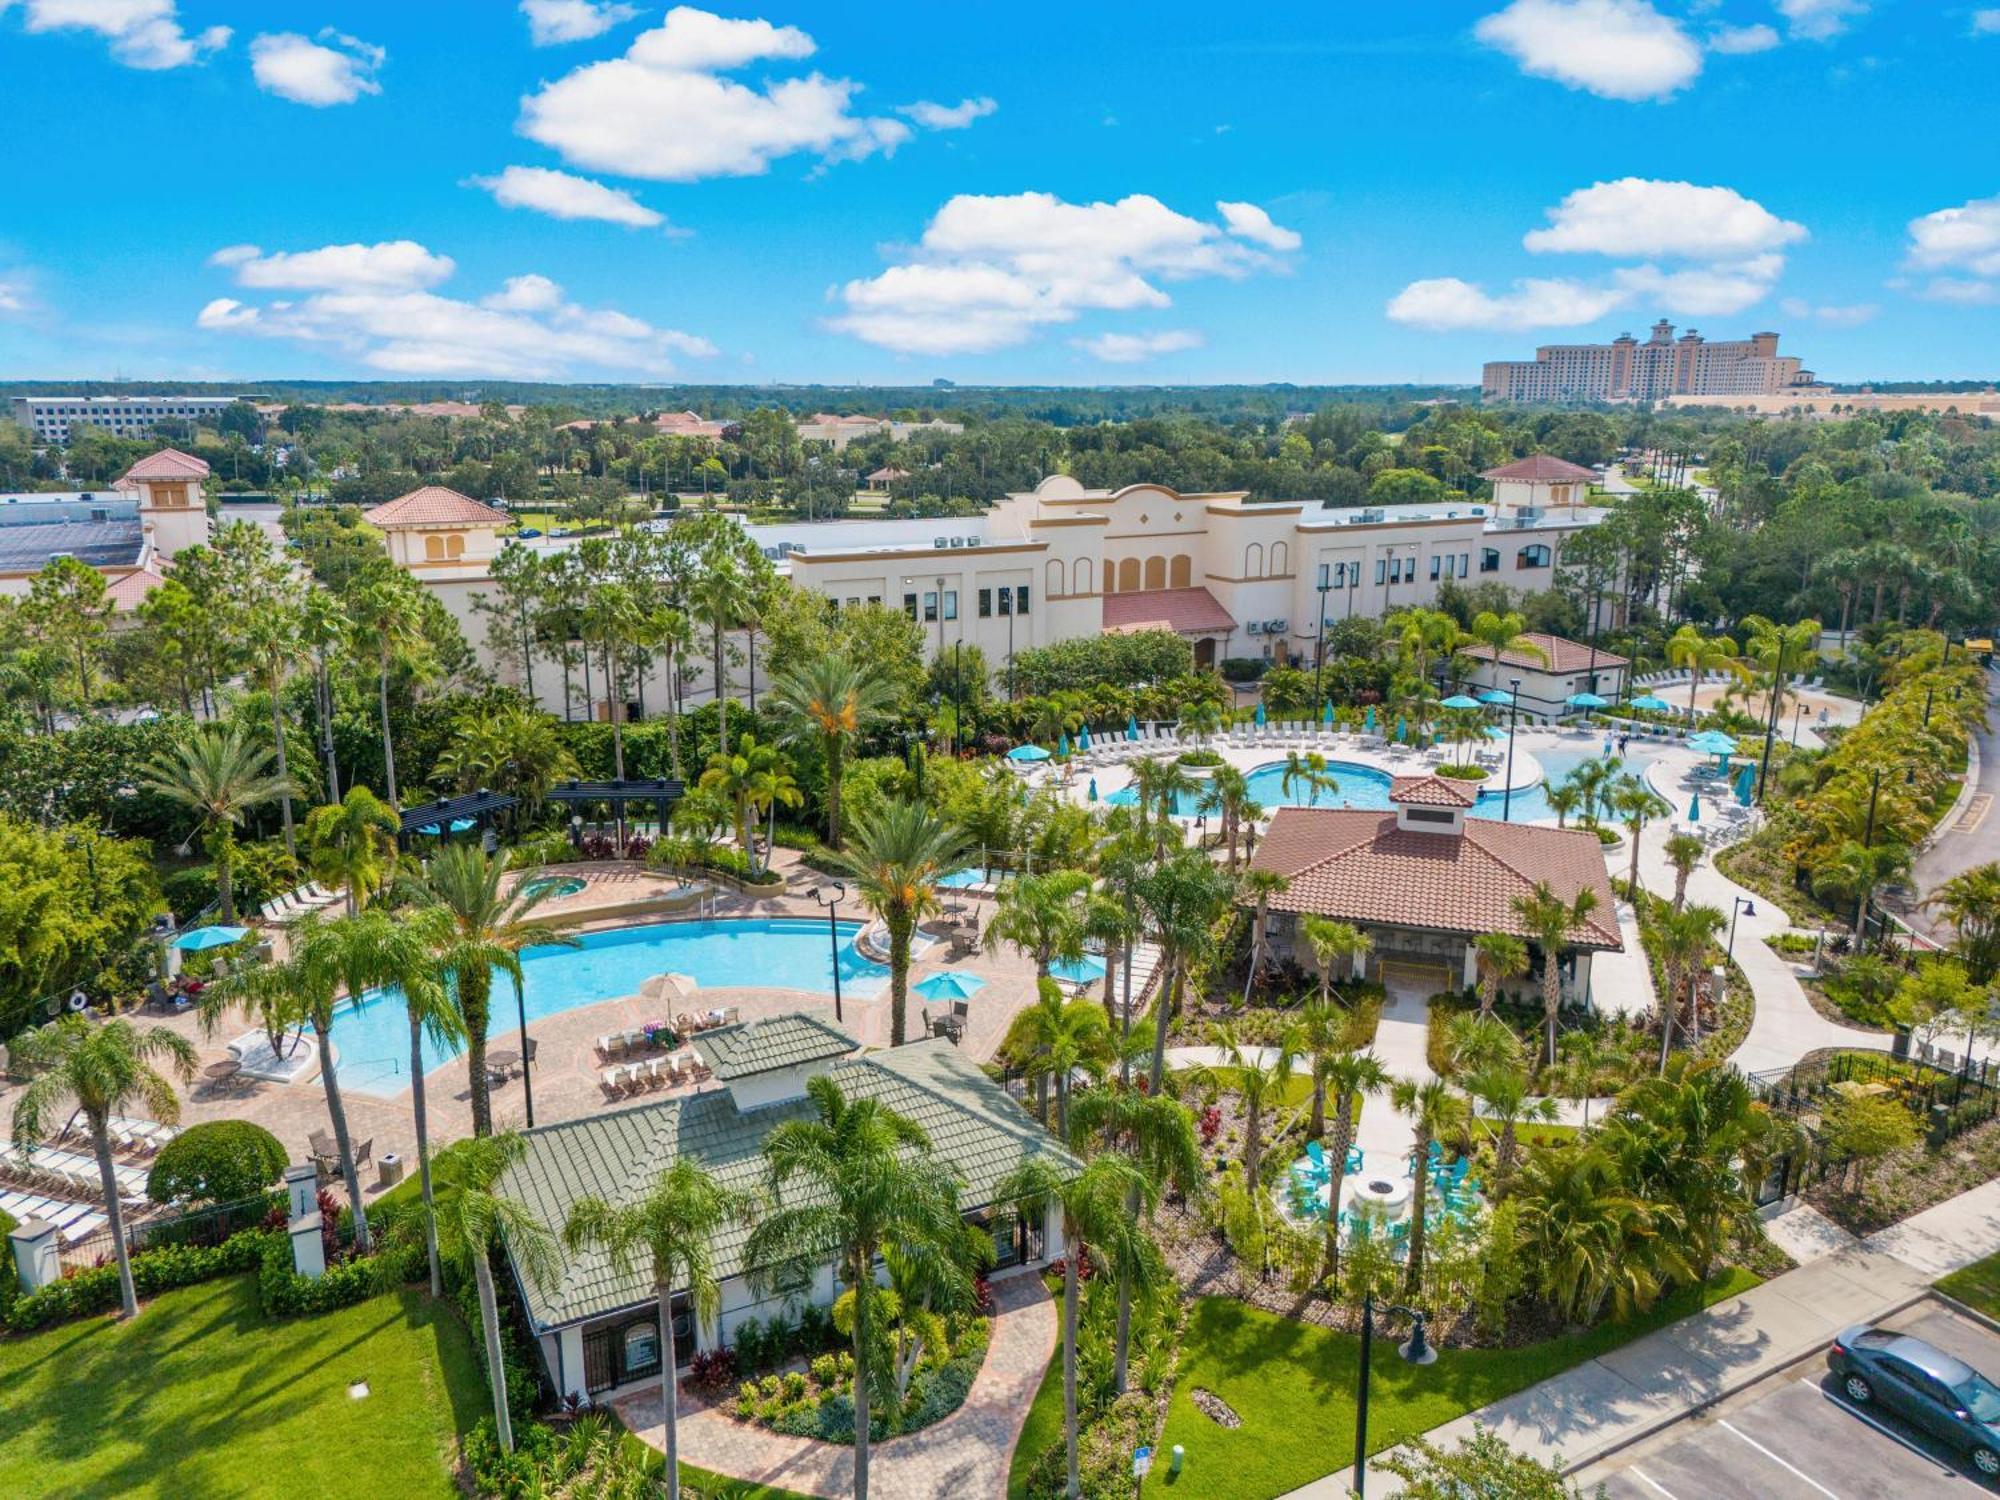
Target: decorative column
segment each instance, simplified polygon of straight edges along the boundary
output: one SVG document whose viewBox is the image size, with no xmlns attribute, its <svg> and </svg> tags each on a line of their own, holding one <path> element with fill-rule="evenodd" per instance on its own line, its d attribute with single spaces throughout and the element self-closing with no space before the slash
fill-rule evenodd
<svg viewBox="0 0 2000 1500">
<path fill-rule="evenodd" d="M 295 1272 L 309 1279 L 319 1279 L 324 1273 L 325 1267 L 322 1237 L 322 1216 L 315 1211 L 292 1219 L 288 1227 L 293 1255 Z"/>
<path fill-rule="evenodd" d="M 290 1165 L 283 1176 L 288 1202 L 288 1220 L 293 1220 L 317 1211 L 317 1168 L 312 1162 Z"/>
<path fill-rule="evenodd" d="M 59 1280 L 61 1276 L 57 1225 L 32 1216 L 12 1230 L 9 1236 L 15 1265 L 23 1292 L 34 1292 Z"/>
</svg>

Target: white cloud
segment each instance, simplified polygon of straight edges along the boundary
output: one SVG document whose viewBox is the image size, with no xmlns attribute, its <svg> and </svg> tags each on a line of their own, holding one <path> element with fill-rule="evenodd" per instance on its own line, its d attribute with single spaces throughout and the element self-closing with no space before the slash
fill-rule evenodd
<svg viewBox="0 0 2000 1500">
<path fill-rule="evenodd" d="M 305 298 L 253 304 L 229 296 L 211 300 L 196 321 L 203 330 L 278 340 L 347 354 L 374 370 L 407 375 L 479 375 L 519 379 L 553 379 L 580 373 L 659 376 L 671 373 L 675 355 L 707 356 L 717 352 L 706 339 L 651 324 L 615 309 L 589 309 L 570 301 L 556 282 L 534 273 L 507 278 L 500 290 L 476 302 L 447 297 L 428 288 L 453 270 L 453 261 L 408 241 L 379 246 L 343 245 L 269 256 L 243 245 L 220 250 L 210 261 L 233 269 L 240 286 L 309 289 Z"/>
<path fill-rule="evenodd" d="M 2000 35 L 2000 8 L 1976 10 L 1971 17 L 1971 28 L 1974 35 Z"/>
<path fill-rule="evenodd" d="M 1476 23 L 1475 37 L 1514 58 L 1523 72 L 1612 99 L 1635 100 L 1666 98 L 1694 81 L 1702 69 L 1702 51 L 1677 20 L 1661 13 L 1645 0 L 1513 0 L 1512 4 Z"/>
<path fill-rule="evenodd" d="M 1768 24 L 1758 23 L 1744 26 L 1724 25 L 1711 34 L 1708 40 L 1709 50 L 1718 54 L 1733 55 L 1752 54 L 1770 50 L 1780 45 L 1781 39 L 1777 30 Z"/>
<path fill-rule="evenodd" d="M 2000 196 L 1932 212 L 1910 222 L 1908 265 L 1921 270 L 1962 270 L 1978 276 L 2000 276 Z"/>
<path fill-rule="evenodd" d="M 1275 224 L 1266 210 L 1252 203 L 1220 201 L 1216 205 L 1232 235 L 1274 251 L 1287 252 L 1298 249 L 1303 241 L 1296 231 Z"/>
<path fill-rule="evenodd" d="M 758 60 L 790 60 L 810 56 L 816 45 L 804 31 L 759 20 L 734 20 L 680 5 L 658 27 L 638 35 L 624 56 L 580 67 L 524 98 L 519 133 L 559 152 L 570 165 L 654 180 L 683 181 L 764 173 L 774 159 L 806 151 L 832 163 L 891 153 L 913 134 L 901 120 L 859 115 L 850 109 L 859 84 L 818 74 L 764 81 L 752 88 L 720 74 Z"/>
<path fill-rule="evenodd" d="M 637 201 L 629 192 L 553 169 L 510 165 L 497 176 L 470 178 L 472 184 L 486 190 L 504 207 L 530 209 L 563 220 L 593 220 L 641 228 L 655 227 L 665 222 L 664 216 Z"/>
<path fill-rule="evenodd" d="M 425 288 L 441 283 L 455 273 L 456 265 L 448 256 L 436 255 L 417 242 L 402 240 L 368 244 L 354 243 L 330 245 L 315 250 L 265 254 L 255 245 L 235 245 L 216 251 L 210 258 L 210 264 L 232 268 L 240 285 L 262 289 L 350 291 L 398 291 Z"/>
<path fill-rule="evenodd" d="M 1705 187 L 1686 182 L 1625 178 L 1574 191 L 1548 212 L 1549 226 L 1529 232 L 1522 243 L 1532 252 L 1584 252 L 1615 256 L 1661 255 L 1694 258 L 1723 258 L 1757 254 L 1807 237 L 1803 225 L 1779 219 L 1760 204 L 1726 187 Z"/>
<path fill-rule="evenodd" d="M 32 306 L 31 290 L 25 276 L 12 273 L 0 273 L 0 317 L 10 317 L 22 315 L 30 311 Z"/>
<path fill-rule="evenodd" d="M 1389 301 L 1385 312 L 1392 321 L 1436 331 L 1480 329 L 1503 330 L 1572 326 L 1590 322 L 1621 305 L 1628 298 L 1625 290 L 1591 285 L 1567 279 L 1527 279 L 1514 281 L 1512 292 L 1496 296 L 1477 285 L 1451 276 L 1414 281 Z"/>
<path fill-rule="evenodd" d="M 1791 36 L 1809 40 L 1826 40 L 1845 32 L 1851 19 L 1866 13 L 1869 0 L 1776 0 L 1777 9 L 1786 18 Z"/>
<path fill-rule="evenodd" d="M 1150 334 L 1105 333 L 1093 337 L 1072 340 L 1072 345 L 1107 363 L 1136 363 L 1159 355 L 1202 347 L 1203 339 L 1199 333 L 1191 330 L 1169 330 Z"/>
<path fill-rule="evenodd" d="M 1276 256 L 1233 239 L 1222 226 L 1180 214 L 1148 195 L 1133 195 L 1115 202 L 1072 204 L 1047 193 L 1028 192 L 1009 196 L 956 195 L 941 208 L 905 260 L 873 277 L 849 281 L 833 293 L 843 307 L 828 326 L 888 349 L 933 354 L 985 352 L 1025 342 L 1043 326 L 1073 322 L 1083 312 L 1169 307 L 1172 299 L 1156 284 L 1210 275 L 1235 278 L 1284 264 Z"/>
<path fill-rule="evenodd" d="M 1631 299 L 1658 306 L 1667 312 L 1686 316 L 1731 315 L 1745 310 L 1766 298 L 1784 269 L 1784 256 L 1768 254 L 1740 262 L 1667 270 L 1651 264 L 1614 270 L 1612 283 L 1631 294 Z"/>
<path fill-rule="evenodd" d="M 519 8 L 528 21 L 533 45 L 540 47 L 591 39 L 635 17 L 640 13 L 636 7 L 620 3 L 594 3 L 590 0 L 521 0 Z"/>
<path fill-rule="evenodd" d="M 1804 299 L 1787 297 L 1780 304 L 1780 308 L 1787 316 L 1795 319 L 1815 321 L 1831 327 L 1856 327 L 1872 320 L 1881 312 L 1879 306 L 1872 303 L 1845 305 L 1815 305 Z"/>
<path fill-rule="evenodd" d="M 997 110 L 997 101 L 984 96 L 962 100 L 957 106 L 947 106 L 928 101 L 920 101 L 899 107 L 897 112 L 911 119 L 922 128 L 934 130 L 953 130 L 966 128 L 978 119 L 991 115 Z"/>
<path fill-rule="evenodd" d="M 1992 305 L 2000 301 L 2000 288 L 1992 283 L 1960 278 L 1934 277 L 1917 294 L 1926 300 L 1962 305 Z"/>
<path fill-rule="evenodd" d="M 250 45 L 253 75 L 260 89 L 311 108 L 353 103 L 363 94 L 378 94 L 382 91 L 374 76 L 387 57 L 386 50 L 329 28 L 322 30 L 317 41 L 296 33 L 261 34 Z"/>
<path fill-rule="evenodd" d="M 27 32 L 40 33 L 61 30 L 82 30 L 107 39 L 113 58 L 134 69 L 163 70 L 181 67 L 225 46 L 233 33 L 227 26 L 212 26 L 190 37 L 178 17 L 176 0 L 20 0 Z M 16 0 L 0 0 L 0 12 L 9 8 Z"/>
</svg>

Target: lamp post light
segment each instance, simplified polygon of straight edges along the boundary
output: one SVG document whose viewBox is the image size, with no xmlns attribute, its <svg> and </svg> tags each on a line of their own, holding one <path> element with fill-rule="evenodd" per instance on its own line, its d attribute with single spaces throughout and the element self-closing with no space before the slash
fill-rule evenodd
<svg viewBox="0 0 2000 1500">
<path fill-rule="evenodd" d="M 1729 934 L 1726 950 L 1726 961 L 1733 962 L 1733 947 L 1738 915 L 1745 914 L 1755 917 L 1757 913 L 1752 899 L 1740 897 L 1732 897 L 1732 909 Z"/>
<path fill-rule="evenodd" d="M 833 992 L 836 1015 L 836 1021 L 844 1025 L 838 955 L 839 943 L 836 916 L 837 905 L 846 895 L 844 884 L 837 882 L 814 887 L 812 893 L 815 901 L 827 909 L 829 924 L 830 954 L 833 977 Z"/>
<path fill-rule="evenodd" d="M 1322 705 L 1321 685 L 1326 627 L 1326 596 L 1331 586 L 1330 577 L 1330 565 L 1322 564 L 1317 589 L 1319 610 L 1318 615 L 1318 630 L 1315 647 L 1314 705 L 1317 711 Z"/>
<path fill-rule="evenodd" d="M 1364 1299 L 1360 1341 L 1353 1487 L 1355 1500 L 1365 1500 L 1369 1383 L 1375 1304 L 1370 1293 Z M 1427 1340 L 1427 1316 L 1423 1311 L 1400 1305 L 1392 1305 L 1383 1309 L 1384 1315 L 1403 1316 L 1412 1319 L 1412 1331 L 1409 1339 L 1398 1347 L 1398 1353 L 1409 1364 L 1427 1366 L 1437 1361 L 1437 1353 Z"/>
<path fill-rule="evenodd" d="M 1804 706 L 1802 701 L 1795 706 L 1794 727 L 1791 736 L 1791 746 L 1796 750 L 1798 743 L 1798 738 Z"/>
<path fill-rule="evenodd" d="M 1521 679 L 1516 677 L 1509 679 L 1511 697 L 1509 719 L 1506 782 L 1503 792 L 1503 822 L 1510 821 L 1512 772 L 1514 760 L 1514 746 Z"/>
</svg>

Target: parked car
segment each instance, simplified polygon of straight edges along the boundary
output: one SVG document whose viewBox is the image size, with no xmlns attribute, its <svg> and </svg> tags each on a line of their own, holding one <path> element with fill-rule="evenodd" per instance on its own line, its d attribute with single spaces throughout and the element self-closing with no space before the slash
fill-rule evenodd
<svg viewBox="0 0 2000 1500">
<path fill-rule="evenodd" d="M 1969 1457 L 1977 1471 L 1990 1479 L 2000 1478 L 2000 1388 L 1962 1361 L 1913 1336 L 1863 1324 L 1847 1328 L 1838 1335 L 1828 1351 L 1828 1363 L 1846 1399 L 1858 1407 L 1877 1407 L 1900 1417 Z"/>
<path fill-rule="evenodd" d="M 540 537 L 543 533 L 539 528 L 531 527 L 524 527 L 517 534 L 520 539 L 531 539 Z"/>
<path fill-rule="evenodd" d="M 571 534 L 571 528 L 565 527 L 556 527 L 551 531 L 551 536 L 555 538 L 568 538 Z"/>
</svg>

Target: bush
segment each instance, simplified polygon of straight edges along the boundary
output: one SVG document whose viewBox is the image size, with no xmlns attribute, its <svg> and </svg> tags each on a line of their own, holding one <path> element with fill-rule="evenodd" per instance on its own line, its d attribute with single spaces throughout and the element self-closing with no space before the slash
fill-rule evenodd
<svg viewBox="0 0 2000 1500">
<path fill-rule="evenodd" d="M 1436 774 L 1443 778 L 1471 781 L 1484 781 L 1488 775 L 1486 770 L 1475 765 L 1443 764 L 1436 767 Z"/>
<path fill-rule="evenodd" d="M 736 1374 L 736 1360 L 734 1352 L 728 1349 L 716 1349 L 696 1352 L 690 1363 L 690 1374 L 685 1384 L 690 1388 L 701 1391 L 720 1391 L 733 1382 Z"/>
<path fill-rule="evenodd" d="M 130 1257 L 135 1292 L 142 1298 L 224 1275 L 252 1270 L 271 1235 L 259 1229 L 242 1232 L 214 1247 L 179 1245 L 144 1251 Z M 7 1327 L 13 1331 L 26 1332 L 70 1319 L 115 1309 L 121 1301 L 117 1268 L 114 1261 L 66 1277 L 32 1293 L 18 1297 L 6 1311 Z"/>
<path fill-rule="evenodd" d="M 507 866 L 511 871 L 548 865 L 575 862 L 577 854 L 566 834 L 559 831 L 530 834 L 506 852 Z"/>
<path fill-rule="evenodd" d="M 1192 768 L 1211 768 L 1220 766 L 1225 762 L 1219 752 L 1208 749 L 1194 749 L 1182 753 L 1176 758 L 1180 765 Z"/>
<path fill-rule="evenodd" d="M 838 1358 L 834 1354 L 828 1353 L 814 1358 L 811 1364 L 811 1373 L 814 1380 L 823 1387 L 833 1387 L 840 1378 L 840 1366 Z"/>
<path fill-rule="evenodd" d="M 752 874 L 749 858 L 739 849 L 724 845 L 699 843 L 691 839 L 665 837 L 650 847 L 647 862 L 653 866 L 711 870 L 729 876 L 750 886 L 765 887 L 782 885 L 783 877 L 768 869 Z"/>
<path fill-rule="evenodd" d="M 788 1401 L 797 1402 L 805 1396 L 808 1386 L 807 1375 L 802 1372 L 793 1371 L 782 1376 L 782 1393 Z"/>
<path fill-rule="evenodd" d="M 192 1125 L 159 1150 L 148 1175 L 147 1194 L 155 1203 L 196 1202 L 231 1202 L 256 1196 L 280 1179 L 289 1161 L 285 1149 L 271 1132 L 247 1120 L 218 1120 Z"/>
<path fill-rule="evenodd" d="M 407 1277 L 407 1252 L 388 1251 L 327 1266 L 321 1277 L 312 1280 L 295 1272 L 289 1234 L 277 1233 L 264 1236 L 259 1269 L 259 1299 L 265 1315 L 274 1317 L 328 1311 L 355 1305 Z"/>
<path fill-rule="evenodd" d="M 1270 664 L 1260 658 L 1224 658 L 1218 668 L 1224 680 L 1235 683 L 1255 681 L 1263 675 Z"/>
</svg>

